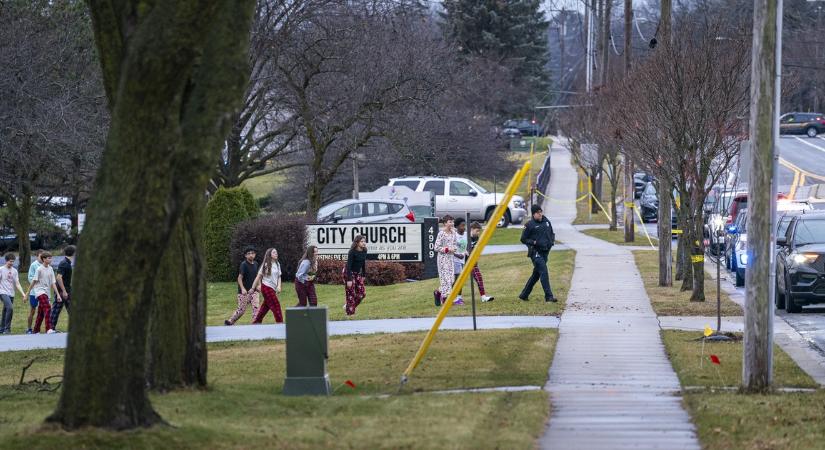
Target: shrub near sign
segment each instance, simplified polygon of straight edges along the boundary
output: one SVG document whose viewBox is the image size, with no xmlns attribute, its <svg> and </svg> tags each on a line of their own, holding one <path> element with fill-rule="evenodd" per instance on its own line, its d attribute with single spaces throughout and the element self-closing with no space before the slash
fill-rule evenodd
<svg viewBox="0 0 825 450">
<path fill-rule="evenodd" d="M 367 258 L 372 260 L 408 262 L 424 262 L 424 226 L 419 223 L 382 223 L 380 224 L 315 224 L 307 226 L 309 245 L 318 246 L 320 259 L 329 259 L 346 260 L 349 249 L 355 237 L 360 234 L 366 237 L 368 251 Z"/>
</svg>

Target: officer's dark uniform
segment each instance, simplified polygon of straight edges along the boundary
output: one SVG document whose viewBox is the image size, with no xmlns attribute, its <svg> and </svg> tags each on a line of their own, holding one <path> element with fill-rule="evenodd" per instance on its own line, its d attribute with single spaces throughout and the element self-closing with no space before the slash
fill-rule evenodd
<svg viewBox="0 0 825 450">
<path fill-rule="evenodd" d="M 527 300 L 536 282 L 540 280 L 545 294 L 545 301 L 555 301 L 550 285 L 547 264 L 549 252 L 555 241 L 555 236 L 551 223 L 546 217 L 542 217 L 542 221 L 537 221 L 531 216 L 523 231 L 521 238 L 522 243 L 528 246 L 528 255 L 533 263 L 534 269 L 532 274 L 518 298 L 523 300 Z M 540 209 L 535 208 L 534 214 Z"/>
</svg>

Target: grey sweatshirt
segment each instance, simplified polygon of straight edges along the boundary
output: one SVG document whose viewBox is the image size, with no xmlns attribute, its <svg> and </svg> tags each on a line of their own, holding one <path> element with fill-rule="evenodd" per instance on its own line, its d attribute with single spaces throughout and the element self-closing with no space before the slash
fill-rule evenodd
<svg viewBox="0 0 825 450">
<path fill-rule="evenodd" d="M 295 278 L 300 282 L 304 283 L 308 281 L 308 274 L 312 265 L 308 259 L 303 259 L 300 264 L 297 272 Z"/>
</svg>

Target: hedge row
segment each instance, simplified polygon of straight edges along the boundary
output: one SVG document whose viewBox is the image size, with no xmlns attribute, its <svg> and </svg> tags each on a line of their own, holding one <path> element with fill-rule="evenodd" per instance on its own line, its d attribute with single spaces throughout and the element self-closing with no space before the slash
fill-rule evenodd
<svg viewBox="0 0 825 450">
<path fill-rule="evenodd" d="M 404 268 L 401 264 L 393 262 L 388 262 L 368 261 L 367 265 L 366 284 L 374 286 L 382 286 L 400 283 L 405 281 L 406 275 Z M 346 262 L 337 260 L 323 260 L 319 262 L 318 274 L 315 281 L 320 284 L 343 284 L 342 272 Z"/>
<path fill-rule="evenodd" d="M 207 277 L 209 281 L 231 281 L 237 278 L 237 266 L 241 260 L 230 259 L 229 247 L 233 231 L 237 224 L 257 215 L 260 211 L 251 193 L 243 187 L 227 188 L 220 187 L 206 205 L 206 215 L 205 246 L 207 265 Z"/>
<path fill-rule="evenodd" d="M 293 281 L 298 265 L 305 249 L 306 225 L 311 222 L 310 218 L 303 216 L 267 215 L 241 223 L 236 227 L 231 240 L 229 256 L 236 267 L 242 261 L 244 248 L 248 246 L 254 247 L 257 253 L 257 261 L 262 262 L 266 249 L 273 248 L 278 249 L 283 281 Z"/>
</svg>

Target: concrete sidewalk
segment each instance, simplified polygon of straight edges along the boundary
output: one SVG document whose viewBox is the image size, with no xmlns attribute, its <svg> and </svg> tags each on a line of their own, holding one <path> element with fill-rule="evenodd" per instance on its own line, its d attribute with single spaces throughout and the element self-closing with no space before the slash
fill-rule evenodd
<svg viewBox="0 0 825 450">
<path fill-rule="evenodd" d="M 577 252 L 574 273 L 566 309 L 561 318 L 556 352 L 545 388 L 551 395 L 552 412 L 548 427 L 540 442 L 541 449 L 700 449 L 693 425 L 677 394 L 681 388 L 664 350 L 658 320 L 652 308 L 630 251 L 621 247 L 580 233 L 570 225 L 577 213 L 573 202 L 545 203 L 545 210 L 553 222 L 556 236 Z M 556 199 L 575 200 L 576 173 L 570 163 L 570 154 L 566 149 L 554 145 L 550 191 Z"/>
<path fill-rule="evenodd" d="M 428 331 L 434 323 L 435 317 L 421 318 L 329 321 L 329 336 Z M 207 342 L 217 342 L 246 340 L 285 339 L 285 324 L 272 324 L 270 325 L 251 325 L 213 326 L 207 327 Z M 477 329 L 542 328 L 550 329 L 559 327 L 559 319 L 554 316 L 477 316 Z M 56 334 L 20 335 L 0 336 L 0 351 L 16 351 L 53 348 L 54 349 L 65 348 L 67 333 Z M 453 330 L 473 330 L 472 316 L 455 316 L 445 318 L 440 329 Z"/>
</svg>

